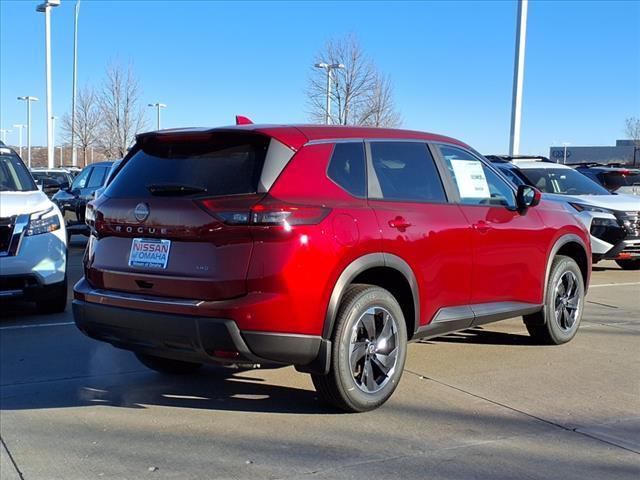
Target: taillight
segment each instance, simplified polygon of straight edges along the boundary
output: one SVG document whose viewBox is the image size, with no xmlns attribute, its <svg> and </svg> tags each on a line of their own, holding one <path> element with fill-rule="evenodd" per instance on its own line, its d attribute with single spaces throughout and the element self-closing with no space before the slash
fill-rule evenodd
<svg viewBox="0 0 640 480">
<path fill-rule="evenodd" d="M 321 222 L 329 213 L 331 209 L 321 206 L 311 206 L 287 203 L 269 197 L 265 197 L 257 203 L 246 208 L 224 208 L 228 206 L 221 204 L 215 199 L 200 200 L 199 204 L 209 213 L 224 223 L 230 225 L 282 226 L 286 228 L 297 225 L 312 225 Z"/>
</svg>

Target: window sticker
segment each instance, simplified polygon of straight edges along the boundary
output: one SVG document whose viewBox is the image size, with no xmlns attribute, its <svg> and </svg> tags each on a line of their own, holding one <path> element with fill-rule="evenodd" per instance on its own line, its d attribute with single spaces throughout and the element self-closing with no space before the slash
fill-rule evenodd
<svg viewBox="0 0 640 480">
<path fill-rule="evenodd" d="M 484 171 L 482 163 L 478 161 L 458 160 L 452 159 L 451 163 L 457 183 L 461 198 L 490 198 L 491 196 L 488 183 Z"/>
</svg>

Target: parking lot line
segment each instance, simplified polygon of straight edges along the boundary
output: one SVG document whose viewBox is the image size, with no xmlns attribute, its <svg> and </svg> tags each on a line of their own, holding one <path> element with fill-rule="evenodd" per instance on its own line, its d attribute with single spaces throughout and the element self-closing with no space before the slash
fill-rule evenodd
<svg viewBox="0 0 640 480">
<path fill-rule="evenodd" d="M 75 322 L 58 322 L 56 323 L 50 323 L 34 324 L 16 325 L 0 327 L 0 330 L 11 330 L 18 329 L 37 328 L 46 327 L 59 326 L 74 325 Z"/>
<path fill-rule="evenodd" d="M 629 286 L 640 285 L 640 282 L 629 282 L 625 283 L 614 283 L 600 284 L 590 285 L 589 288 L 605 287 L 616 286 Z"/>
</svg>

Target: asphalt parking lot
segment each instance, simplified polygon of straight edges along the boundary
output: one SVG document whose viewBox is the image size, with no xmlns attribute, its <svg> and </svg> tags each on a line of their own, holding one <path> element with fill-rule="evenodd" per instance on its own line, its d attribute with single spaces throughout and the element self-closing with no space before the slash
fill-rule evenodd
<svg viewBox="0 0 640 480">
<path fill-rule="evenodd" d="M 84 337 L 74 327 L 70 310 L 61 315 L 37 316 L 27 304 L 4 305 L 0 327 L 0 419 L 2 479 L 166 479 L 393 478 L 414 479 L 522 478 L 585 479 L 640 478 L 640 272 L 620 271 L 612 261 L 596 265 L 580 331 L 572 343 L 559 347 L 532 346 L 520 318 L 410 346 L 405 374 L 393 398 L 379 410 L 363 414 L 339 414 L 319 404 L 309 378 L 291 368 L 268 370 L 236 370 L 210 367 L 191 377 L 164 377 L 141 366 L 131 354 Z M 75 241 L 71 249 L 70 276 L 75 281 L 81 274 L 82 241 Z"/>
</svg>

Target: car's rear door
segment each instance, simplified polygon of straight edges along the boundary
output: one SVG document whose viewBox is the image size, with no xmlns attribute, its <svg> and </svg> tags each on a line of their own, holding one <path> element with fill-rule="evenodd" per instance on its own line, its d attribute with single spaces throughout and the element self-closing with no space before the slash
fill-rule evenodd
<svg viewBox="0 0 640 480">
<path fill-rule="evenodd" d="M 382 245 L 384 252 L 395 255 L 406 261 L 412 269 L 418 283 L 422 325 L 431 321 L 442 308 L 468 305 L 470 298 L 471 270 L 471 233 L 467 221 L 457 205 L 449 202 L 433 157 L 426 143 L 418 141 L 372 141 L 367 143 L 369 180 L 369 204 L 374 209 L 382 235 Z M 463 328 L 471 324 L 468 316 L 459 323 L 456 328 Z"/>
<path fill-rule="evenodd" d="M 546 227 L 534 208 L 523 214 L 516 209 L 515 191 L 510 185 L 477 156 L 464 148 L 442 144 L 438 148 L 440 160 L 445 166 L 457 197 L 457 201 L 473 231 L 473 259 L 471 304 L 483 304 L 505 302 L 540 303 L 546 267 L 546 249 L 554 232 Z"/>
</svg>

